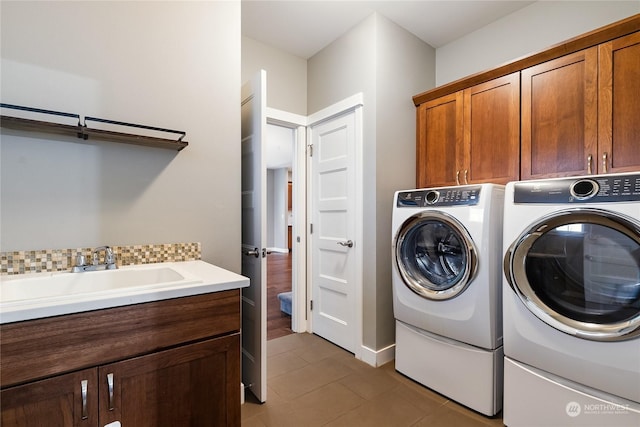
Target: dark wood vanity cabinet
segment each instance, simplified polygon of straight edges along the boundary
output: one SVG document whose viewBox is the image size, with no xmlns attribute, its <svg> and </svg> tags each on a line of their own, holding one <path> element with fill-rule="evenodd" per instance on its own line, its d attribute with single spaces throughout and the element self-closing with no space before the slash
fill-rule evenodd
<svg viewBox="0 0 640 427">
<path fill-rule="evenodd" d="M 102 426 L 118 420 L 124 426 L 240 426 L 240 291 L 230 290 L 216 293 L 16 323 L 2 326 L 3 345 L 1 349 L 2 363 L 1 426 Z"/>
</svg>

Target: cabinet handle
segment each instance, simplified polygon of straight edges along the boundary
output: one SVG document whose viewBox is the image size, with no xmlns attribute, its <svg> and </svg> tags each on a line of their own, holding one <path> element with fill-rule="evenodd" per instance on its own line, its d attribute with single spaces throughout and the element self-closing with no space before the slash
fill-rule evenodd
<svg viewBox="0 0 640 427">
<path fill-rule="evenodd" d="M 460 170 L 456 171 L 456 185 L 460 185 L 459 177 L 460 171 L 458 171 Z"/>
<path fill-rule="evenodd" d="M 114 378 L 113 373 L 109 373 L 108 375 L 107 373 L 108 393 L 109 406 L 108 411 L 112 411 L 114 410 L 114 406 L 113 402 L 114 398 Z"/>
<path fill-rule="evenodd" d="M 592 174 L 592 156 L 593 155 L 589 154 L 587 160 L 587 172 L 588 174 Z"/>
<path fill-rule="evenodd" d="M 602 160 L 603 168 L 603 173 L 607 173 L 608 161 L 608 153 L 606 152 L 604 152 Z"/>
<path fill-rule="evenodd" d="M 86 380 L 82 380 L 81 383 L 81 390 L 82 406 L 81 419 L 84 420 L 88 419 L 87 399 L 88 389 L 88 381 Z"/>
<path fill-rule="evenodd" d="M 464 171 L 464 178 L 465 184 L 468 184 L 467 175 L 468 175 L 468 171 L 466 168 Z"/>
</svg>

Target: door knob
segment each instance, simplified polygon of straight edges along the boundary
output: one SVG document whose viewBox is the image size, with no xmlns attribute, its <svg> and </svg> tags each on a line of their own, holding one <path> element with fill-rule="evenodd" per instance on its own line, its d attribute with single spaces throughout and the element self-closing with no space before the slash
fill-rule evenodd
<svg viewBox="0 0 640 427">
<path fill-rule="evenodd" d="M 348 241 L 342 241 L 336 243 L 344 247 L 349 247 L 349 248 L 353 247 L 353 241 L 351 240 L 346 240 Z"/>
<path fill-rule="evenodd" d="M 253 250 L 244 250 L 243 253 L 244 255 L 249 256 L 255 256 L 256 258 L 260 256 L 260 252 L 258 248 L 254 248 Z"/>
</svg>

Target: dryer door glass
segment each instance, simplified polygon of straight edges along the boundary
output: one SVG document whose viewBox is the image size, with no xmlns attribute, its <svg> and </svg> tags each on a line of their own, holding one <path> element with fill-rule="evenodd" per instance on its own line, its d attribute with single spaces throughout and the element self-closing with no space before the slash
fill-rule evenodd
<svg viewBox="0 0 640 427">
<path fill-rule="evenodd" d="M 525 302 L 538 317 L 566 332 L 583 337 L 598 340 L 624 339 L 640 333 L 640 228 L 630 220 L 595 210 L 579 210 L 573 215 L 563 215 L 538 224 L 522 239 L 512 266 L 522 266 L 514 271 L 515 283 Z"/>
<path fill-rule="evenodd" d="M 439 212 L 420 213 L 412 217 L 403 224 L 396 240 L 396 258 L 398 267 L 406 285 L 416 293 L 430 299 L 445 299 L 452 298 L 464 291 L 475 273 L 476 263 L 476 256 L 471 238 L 465 228 L 451 217 Z"/>
</svg>

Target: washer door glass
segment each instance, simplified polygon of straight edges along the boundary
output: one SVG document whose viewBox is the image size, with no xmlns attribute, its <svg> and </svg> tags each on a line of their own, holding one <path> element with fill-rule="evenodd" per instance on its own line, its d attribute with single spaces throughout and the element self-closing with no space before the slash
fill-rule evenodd
<svg viewBox="0 0 640 427">
<path fill-rule="evenodd" d="M 456 219 L 445 213 L 433 211 L 419 213 L 411 217 L 404 222 L 395 239 L 395 246 L 396 264 L 405 284 L 413 291 L 422 296 L 429 299 L 440 300 L 452 298 L 464 291 L 474 276 L 477 264 L 475 249 L 469 233 Z"/>
<path fill-rule="evenodd" d="M 512 286 L 530 310 L 542 320 L 562 331 L 585 338 L 596 340 L 613 340 L 624 339 L 640 334 L 640 227 L 633 220 L 604 211 L 592 209 L 581 209 L 563 212 L 539 222 L 523 235 L 513 248 L 511 260 L 511 274 Z"/>
</svg>

